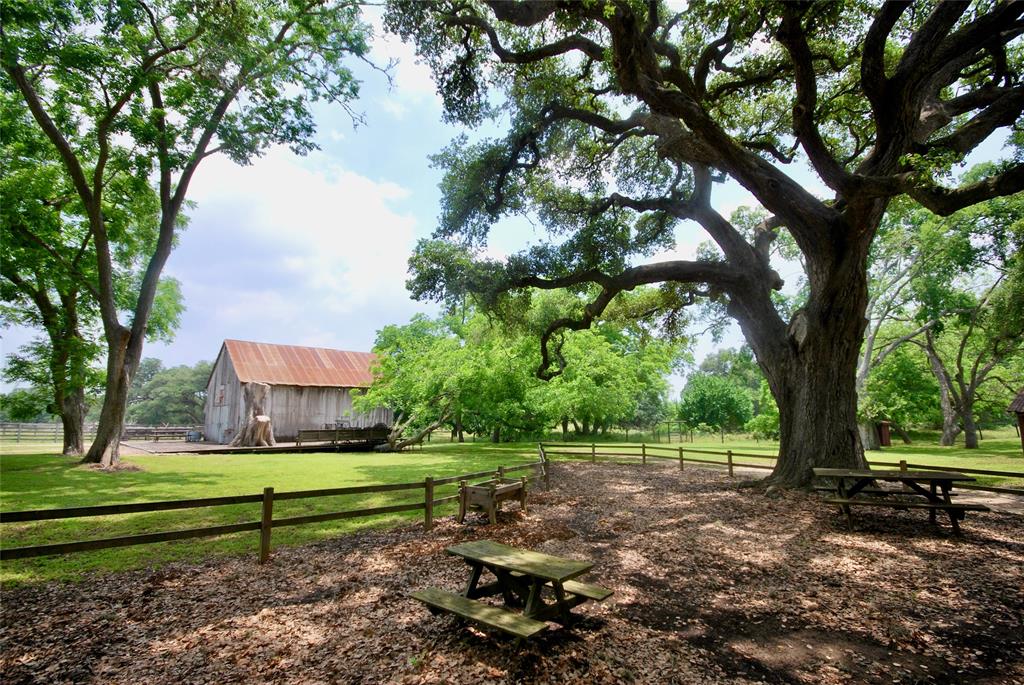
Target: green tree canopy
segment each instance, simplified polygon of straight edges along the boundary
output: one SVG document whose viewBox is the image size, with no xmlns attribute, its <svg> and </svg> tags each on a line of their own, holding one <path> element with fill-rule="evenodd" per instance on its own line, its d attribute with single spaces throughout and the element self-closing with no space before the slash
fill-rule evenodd
<svg viewBox="0 0 1024 685">
<path fill-rule="evenodd" d="M 574 423 L 582 434 L 617 425 L 634 425 L 643 411 L 659 414 L 667 391 L 666 377 L 680 354 L 681 344 L 640 337 L 635 329 L 608 324 L 567 335 L 560 348 L 566 362 L 565 372 L 545 383 L 533 374 L 540 360 L 531 326 L 550 309 L 569 305 L 564 296 L 540 296 L 532 301 L 532 305 L 514 324 L 504 325 L 469 307 L 464 317 L 451 315 L 433 319 L 420 315 L 404 326 L 388 326 L 380 331 L 374 349 L 378 357 L 375 382 L 366 394 L 356 399 L 359 407 L 389 406 L 397 415 L 392 447 L 399 447 L 422 438 L 427 430 L 446 424 L 499 438 L 538 434 L 558 422 Z"/>
<path fill-rule="evenodd" d="M 368 28 L 360 22 L 358 3 L 345 1 L 295 3 L 284 0 L 182 3 L 171 0 L 115 0 L 111 2 L 70 2 L 66 0 L 18 0 L 2 3 L 0 50 L 3 70 L 2 89 L 18 95 L 52 148 L 47 160 L 56 155 L 86 228 L 95 256 L 96 296 L 107 347 L 106 391 L 96 438 L 85 459 L 115 465 L 129 386 L 138 366 L 157 295 L 161 273 L 175 241 L 191 180 L 204 159 L 219 152 L 244 165 L 273 145 L 286 145 L 300 154 L 314 148 L 312 105 L 322 99 L 347 107 L 357 93 L 357 84 L 344 63 L 346 57 L 366 55 Z M 118 221 L 138 198 L 152 198 L 156 230 L 151 249 L 137 247 L 148 238 L 132 222 Z M 141 276 L 131 287 L 120 288 L 114 274 L 118 256 L 125 248 L 138 254 Z M 122 203 L 115 189 L 123 183 L 133 187 Z"/>
<path fill-rule="evenodd" d="M 183 365 L 157 371 L 147 380 L 138 387 L 138 393 L 133 392 L 128 405 L 128 421 L 143 425 L 203 425 L 207 384 L 213 365 L 207 361 L 201 361 L 192 366 Z"/>
<path fill-rule="evenodd" d="M 855 378 L 868 300 L 867 257 L 887 205 L 905 194 L 937 214 L 947 215 L 975 203 L 1024 190 L 1023 136 L 1014 128 L 1024 110 L 1020 83 L 1022 55 L 1017 42 L 1024 9 L 1013 3 L 742 3 L 694 2 L 681 9 L 659 1 L 530 2 L 393 0 L 386 15 L 387 26 L 414 43 L 434 73 L 448 119 L 475 126 L 493 118 L 505 134 L 491 139 L 459 138 L 434 159 L 446 172 L 440 221 L 434 241 L 423 242 L 413 260 L 415 296 L 450 300 L 469 289 L 497 312 L 510 295 L 527 288 L 595 290 L 590 304 L 575 316 L 556 318 L 541 337 L 543 371 L 559 371 L 558 331 L 585 328 L 601 318 L 617 294 L 645 284 L 662 284 L 665 311 L 709 300 L 738 321 L 764 372 L 780 410 L 781 456 L 769 482 L 800 486 L 810 481 L 813 466 L 864 466 L 857 430 Z M 528 214 L 549 231 L 548 238 L 500 262 L 476 254 L 496 220 L 510 214 Z M 806 299 L 798 307 L 783 306 L 776 294 L 784 285 L 771 255 L 780 233 L 788 233 L 806 270 Z M 1009 148 L 984 179 L 954 182 L 950 169 L 999 129 L 1009 130 Z M 731 177 L 754 196 L 764 214 L 758 223 L 727 219 L 712 204 L 715 185 Z M 643 261 L 675 245 L 677 225 L 685 221 L 697 222 L 715 246 L 691 260 Z M 829 190 L 821 199 L 785 167 L 799 159 Z"/>
<path fill-rule="evenodd" d="M 688 380 L 681 394 L 679 408 L 679 418 L 689 427 L 695 429 L 708 429 L 722 432 L 741 429 L 753 416 L 751 399 L 746 389 L 724 377 L 695 372 Z"/>
</svg>

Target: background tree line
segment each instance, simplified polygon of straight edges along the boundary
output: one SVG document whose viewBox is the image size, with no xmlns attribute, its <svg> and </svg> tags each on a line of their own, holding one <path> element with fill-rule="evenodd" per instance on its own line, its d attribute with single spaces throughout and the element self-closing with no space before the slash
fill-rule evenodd
<svg viewBox="0 0 1024 685">
<path fill-rule="evenodd" d="M 184 365 L 166 368 L 159 359 L 144 358 L 130 388 L 127 404 L 127 423 L 135 425 L 152 425 L 194 426 L 204 424 L 204 407 L 208 380 L 213 366 L 209 361 L 201 361 L 192 366 Z M 60 415 L 53 403 L 49 386 L 44 384 L 25 388 L 16 388 L 0 396 L 0 420 L 22 422 L 43 422 L 58 419 Z M 86 410 L 84 422 L 98 421 L 101 402 L 102 383 L 98 383 L 83 397 Z"/>
<path fill-rule="evenodd" d="M 580 298 L 562 293 L 535 293 L 519 302 L 503 321 L 490 318 L 476 308 L 462 304 L 435 318 L 419 315 L 407 324 L 387 326 L 379 332 L 373 351 L 379 356 L 373 385 L 357 401 L 357 408 L 391 407 L 397 416 L 390 441 L 393 450 L 421 440 L 428 432 L 444 426 L 451 430 L 453 439 L 462 441 L 466 432 L 488 436 L 495 442 L 537 436 L 558 425 L 564 435 L 595 437 L 617 427 L 651 427 L 668 417 L 668 374 L 682 363 L 686 348 L 684 339 L 666 340 L 651 335 L 630 314 L 657 293 L 641 290 L 618 304 L 619 310 L 600 326 L 566 335 L 559 348 L 565 363 L 565 372 L 546 382 L 535 376 L 541 355 L 536 343 L 538 332 L 552 315 L 573 310 L 585 304 Z"/>
</svg>

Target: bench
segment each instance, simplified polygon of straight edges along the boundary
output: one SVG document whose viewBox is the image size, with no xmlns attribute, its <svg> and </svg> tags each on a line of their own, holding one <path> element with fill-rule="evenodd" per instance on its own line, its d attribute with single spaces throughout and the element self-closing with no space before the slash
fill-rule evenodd
<svg viewBox="0 0 1024 685">
<path fill-rule="evenodd" d="M 853 498 L 849 499 L 837 498 L 827 498 L 823 501 L 830 504 L 861 506 L 878 506 L 894 508 L 910 508 L 964 512 L 968 511 L 989 512 L 990 508 L 984 505 L 976 504 L 935 504 L 930 502 L 882 500 L 865 498 L 866 499 Z"/>
<path fill-rule="evenodd" d="M 189 432 L 193 432 L 194 429 L 181 427 L 126 427 L 122 435 L 122 440 L 139 440 L 158 441 L 162 438 L 169 438 L 173 440 L 186 440 Z"/>
<path fill-rule="evenodd" d="M 426 604 L 431 610 L 446 611 L 475 622 L 510 634 L 520 638 L 527 638 L 547 628 L 547 623 L 529 618 L 517 613 L 435 588 L 428 588 L 410 593 L 411 597 Z"/>
<path fill-rule="evenodd" d="M 920 496 L 915 491 L 904 489 L 887 489 L 876 487 L 865 487 L 858 492 L 878 496 L 903 495 Z M 818 485 L 813 487 L 813 490 L 819 492 L 830 492 L 834 493 L 838 492 L 837 486 Z M 961 493 L 949 493 L 949 497 L 958 497 Z"/>
<path fill-rule="evenodd" d="M 387 428 L 374 428 L 335 428 L 313 429 L 301 429 L 297 431 L 295 442 L 298 448 L 305 442 L 329 442 L 333 445 L 344 441 L 383 441 L 387 439 L 388 433 Z"/>
<path fill-rule="evenodd" d="M 596 585 L 573 580 L 568 580 L 563 583 L 563 589 L 568 593 L 596 601 L 603 601 L 615 593 L 612 590 Z M 514 571 L 509 574 L 514 577 L 524 577 L 524 574 Z M 547 583 L 545 587 L 551 587 L 551 583 Z"/>
<path fill-rule="evenodd" d="M 491 524 L 496 524 L 496 513 L 502 502 L 510 500 L 519 500 L 521 510 L 525 513 L 527 509 L 526 501 L 527 497 L 527 479 L 523 477 L 517 480 L 505 479 L 498 474 L 490 480 L 472 485 L 468 485 L 465 481 L 460 481 L 458 522 L 463 524 L 467 510 L 486 511 Z"/>
</svg>

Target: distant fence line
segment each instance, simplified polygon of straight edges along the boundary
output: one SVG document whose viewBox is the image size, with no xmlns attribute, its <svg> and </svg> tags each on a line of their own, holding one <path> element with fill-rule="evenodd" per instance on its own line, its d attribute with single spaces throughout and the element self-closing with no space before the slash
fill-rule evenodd
<svg viewBox="0 0 1024 685">
<path fill-rule="evenodd" d="M 26 442 L 61 442 L 63 438 L 63 427 L 61 423 L 26 423 L 0 422 L 0 441 L 19 443 Z M 179 438 L 183 440 L 189 432 L 203 431 L 201 426 L 160 426 L 126 425 L 121 439 L 143 439 L 158 440 L 162 438 Z M 83 425 L 83 437 L 87 440 L 94 439 L 97 423 Z"/>
<path fill-rule="evenodd" d="M 540 443 L 541 455 L 570 456 L 595 461 L 599 458 L 615 458 L 640 459 L 644 465 L 648 458 L 677 461 L 681 470 L 686 462 L 692 462 L 727 467 L 729 476 L 733 476 L 736 467 L 772 470 L 774 465 L 737 462 L 736 458 L 776 461 L 778 456 L 739 452 L 731 450 L 720 451 L 685 447 L 681 444 L 677 447 L 645 444 L 633 446 L 610 443 L 591 443 L 587 445 L 551 443 Z M 1016 472 L 911 463 L 901 459 L 899 463 L 875 461 L 867 461 L 868 465 L 874 467 L 879 466 L 953 472 L 971 475 L 984 475 L 1014 478 L 1024 478 L 1024 472 Z M 1024 496 L 1024 488 L 992 486 L 958 483 L 956 488 Z M 704 459 L 704 455 L 725 456 L 725 460 Z M 692 454 L 702 455 L 698 457 L 689 456 Z"/>
<path fill-rule="evenodd" d="M 533 470 L 528 482 L 549 481 L 547 463 L 541 450 L 541 460 L 527 464 L 440 478 L 427 477 L 422 481 L 276 493 L 273 487 L 268 487 L 258 494 L 178 500 L 7 512 L 0 512 L 0 524 L 198 508 L 242 504 L 261 504 L 261 520 L 223 525 L 81 541 L 0 549 L 0 561 L 147 544 L 165 541 L 211 537 L 246 531 L 260 531 L 259 563 L 265 563 L 269 557 L 272 528 L 419 510 L 424 512 L 424 529 L 429 530 L 433 527 L 434 507 L 457 500 L 458 494 L 436 498 L 434 489 L 461 481 L 496 475 L 503 478 L 510 473 Z M 350 495 L 422 490 L 425 494 L 422 501 L 277 519 L 273 518 L 274 501 L 281 501 Z"/>
</svg>

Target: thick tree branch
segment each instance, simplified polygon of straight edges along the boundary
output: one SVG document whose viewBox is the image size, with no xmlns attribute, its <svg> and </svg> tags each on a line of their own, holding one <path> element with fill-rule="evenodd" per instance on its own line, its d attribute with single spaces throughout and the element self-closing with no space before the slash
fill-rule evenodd
<svg viewBox="0 0 1024 685">
<path fill-rule="evenodd" d="M 553 279 L 531 276 L 519 279 L 512 284 L 513 288 L 531 287 L 549 290 L 591 283 L 601 286 L 602 292 L 585 307 L 583 315 L 577 319 L 564 317 L 551 322 L 541 338 L 542 363 L 537 372 L 538 377 L 547 380 L 561 372 L 565 364 L 560 352 L 561 344 L 557 345 L 553 357 L 549 345 L 553 336 L 563 329 L 582 330 L 589 327 L 603 312 L 616 295 L 642 285 L 669 281 L 699 284 L 707 283 L 719 290 L 727 290 L 739 283 L 742 277 L 735 268 L 721 262 L 670 261 L 643 265 L 627 269 L 616 275 L 608 275 L 594 269 Z M 557 361 L 559 368 L 557 372 L 551 372 L 551 365 Z"/>
<path fill-rule="evenodd" d="M 861 88 L 871 104 L 877 120 L 880 114 L 887 83 L 884 60 L 887 41 L 896 23 L 911 3 L 904 1 L 890 1 L 885 4 L 876 16 L 865 36 L 860 74 Z"/>
<path fill-rule="evenodd" d="M 532 63 L 574 51 L 578 51 L 595 60 L 601 60 L 604 54 L 601 46 L 580 35 L 568 36 L 552 43 L 521 51 L 512 51 L 503 46 L 494 28 L 488 22 L 475 15 L 458 14 L 445 16 L 443 21 L 446 25 L 465 27 L 473 27 L 485 32 L 495 55 L 504 63 L 523 64 Z"/>
<path fill-rule="evenodd" d="M 822 138 L 815 120 L 817 105 L 817 75 L 814 68 L 812 55 L 801 20 L 801 13 L 791 3 L 786 9 L 778 37 L 788 51 L 793 61 L 795 73 L 796 98 L 793 110 L 793 124 L 795 133 L 815 169 L 827 185 L 837 191 L 844 192 L 849 188 L 852 177 L 836 160 Z"/>
<path fill-rule="evenodd" d="M 26 226 L 19 222 L 10 222 L 9 227 L 40 247 L 48 254 L 71 276 L 83 287 L 87 289 L 95 298 L 99 299 L 99 293 L 94 284 L 89 281 L 73 263 L 69 263 L 62 254 L 47 242 L 38 236 Z"/>
<path fill-rule="evenodd" d="M 53 122 L 34 87 L 29 81 L 23 67 L 16 62 L 8 62 L 4 60 L 4 67 L 25 99 L 30 111 L 44 133 L 57 150 L 80 197 L 87 208 L 93 207 L 94 202 L 93 192 L 77 156 L 68 141 Z"/>
<path fill-rule="evenodd" d="M 965 124 L 951 134 L 929 142 L 926 148 L 944 148 L 952 150 L 962 155 L 966 155 L 992 134 L 998 128 L 1012 126 L 1024 113 L 1024 85 L 1005 90 L 1004 94 Z"/>
<path fill-rule="evenodd" d="M 941 216 L 947 216 L 961 209 L 995 197 L 1005 196 L 1024 191 L 1024 164 L 1017 164 L 1001 173 L 970 185 L 953 189 L 937 186 L 919 186 L 906 176 L 898 177 L 897 182 L 901 190 L 909 195 L 931 211 Z"/>
</svg>

